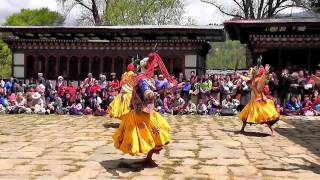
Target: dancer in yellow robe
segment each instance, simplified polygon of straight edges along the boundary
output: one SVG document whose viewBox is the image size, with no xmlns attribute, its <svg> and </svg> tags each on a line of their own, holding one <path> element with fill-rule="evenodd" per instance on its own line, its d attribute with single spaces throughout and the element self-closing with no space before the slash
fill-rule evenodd
<svg viewBox="0 0 320 180">
<path fill-rule="evenodd" d="M 117 118 L 119 118 L 130 111 L 130 102 L 132 95 L 132 91 L 134 84 L 134 77 L 135 73 L 133 72 L 134 70 L 134 66 L 133 64 L 129 64 L 127 68 L 127 72 L 125 72 L 122 76 L 120 83 L 121 89 L 120 93 L 118 94 L 110 104 L 109 107 L 109 113 L 110 117 Z"/>
<path fill-rule="evenodd" d="M 154 153 L 158 154 L 162 150 L 163 146 L 169 143 L 170 139 L 170 126 L 164 117 L 154 110 L 154 101 L 156 96 L 154 80 L 151 77 L 149 72 L 154 71 L 154 67 L 156 64 L 160 66 L 161 72 L 165 67 L 157 53 L 156 56 L 152 56 L 155 62 L 148 63 L 146 58 L 140 62 L 141 69 L 147 71 L 147 73 L 141 73 L 136 78 L 137 82 L 134 88 L 131 101 L 132 105 L 132 110 L 128 113 L 120 117 L 121 122 L 119 127 L 113 136 L 114 144 L 115 147 L 124 153 L 132 155 L 136 155 L 139 153 L 148 154 L 144 162 L 147 166 L 157 167 L 157 164 L 151 159 Z M 147 64 L 150 64 L 148 67 Z"/>
<path fill-rule="evenodd" d="M 248 103 L 240 113 L 239 116 L 242 121 L 243 121 L 243 125 L 241 129 L 242 134 L 243 133 L 247 123 L 252 124 L 267 124 L 271 131 L 272 135 L 274 135 L 274 131 L 272 127 L 273 124 L 279 120 L 280 114 L 277 110 L 274 101 L 267 97 L 263 92 L 263 88 L 265 87 L 267 78 L 268 78 L 270 66 L 266 65 L 264 69 L 264 67 L 260 67 L 258 72 L 253 72 L 252 83 L 251 99 Z"/>
</svg>

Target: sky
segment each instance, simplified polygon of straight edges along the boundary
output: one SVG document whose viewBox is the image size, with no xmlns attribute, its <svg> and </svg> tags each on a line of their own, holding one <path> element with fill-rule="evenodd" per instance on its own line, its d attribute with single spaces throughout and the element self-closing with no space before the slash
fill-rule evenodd
<svg viewBox="0 0 320 180">
<path fill-rule="evenodd" d="M 209 4 L 203 3 L 199 0 L 185 0 L 186 8 L 186 15 L 193 17 L 196 21 L 198 25 L 220 24 L 224 21 L 230 17 L 224 15 L 211 5 Z M 14 13 L 19 12 L 23 8 L 28 8 L 33 9 L 35 8 L 46 7 L 54 11 L 57 11 L 58 7 L 56 0 L 0 0 L 0 24 L 4 23 L 6 17 Z M 232 0 L 223 0 L 226 6 L 230 5 L 232 2 Z M 71 23 L 74 21 L 68 19 L 67 25 Z"/>
<path fill-rule="evenodd" d="M 189 16 L 193 17 L 196 21 L 198 25 L 205 25 L 217 23 L 218 24 L 222 23 L 222 22 L 228 17 L 224 16 L 210 5 L 203 3 L 199 0 L 185 0 L 186 6 L 186 15 Z M 0 0 L 0 24 L 4 23 L 6 17 L 12 14 L 20 11 L 20 9 L 25 8 L 29 8 L 31 9 L 43 7 L 47 7 L 52 10 L 57 11 L 58 7 L 56 0 Z"/>
</svg>

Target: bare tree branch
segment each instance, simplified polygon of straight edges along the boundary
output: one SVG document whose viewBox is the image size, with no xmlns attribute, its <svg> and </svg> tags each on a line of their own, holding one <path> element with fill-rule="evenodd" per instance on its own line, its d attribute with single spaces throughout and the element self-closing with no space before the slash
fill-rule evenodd
<svg viewBox="0 0 320 180">
<path fill-rule="evenodd" d="M 224 10 L 222 6 L 215 3 L 215 2 L 207 0 L 201 0 L 202 2 L 210 4 L 217 8 L 220 12 L 226 15 L 235 17 L 244 18 L 244 17 L 238 14 L 236 14 L 230 13 L 225 10 Z"/>
</svg>

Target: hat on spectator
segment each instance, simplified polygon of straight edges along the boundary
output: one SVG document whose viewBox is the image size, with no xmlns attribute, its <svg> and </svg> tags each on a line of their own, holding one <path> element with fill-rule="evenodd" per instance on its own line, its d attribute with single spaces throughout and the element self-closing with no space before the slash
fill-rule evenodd
<svg viewBox="0 0 320 180">
<path fill-rule="evenodd" d="M 63 80 L 64 78 L 62 76 L 58 76 L 58 80 L 59 79 Z"/>
<path fill-rule="evenodd" d="M 116 76 L 116 73 L 113 72 L 109 75 L 113 76 Z"/>
<path fill-rule="evenodd" d="M 32 96 L 32 99 L 40 99 L 41 97 L 40 93 L 39 92 L 35 92 Z"/>
</svg>

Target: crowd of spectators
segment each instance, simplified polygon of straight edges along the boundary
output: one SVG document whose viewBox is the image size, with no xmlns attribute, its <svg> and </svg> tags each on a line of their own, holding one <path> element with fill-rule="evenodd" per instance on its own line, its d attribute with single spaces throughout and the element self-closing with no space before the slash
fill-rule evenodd
<svg viewBox="0 0 320 180">
<path fill-rule="evenodd" d="M 108 77 L 102 73 L 96 80 L 90 72 L 85 80 L 81 81 L 80 86 L 71 85 L 60 75 L 55 82 L 47 80 L 43 77 L 42 73 L 38 73 L 37 79 L 30 79 L 25 82 L 18 80 L 13 77 L 5 81 L 0 79 L 0 112 L 12 114 L 24 113 L 47 114 L 55 114 L 86 115 L 91 114 L 99 116 L 103 116 L 108 114 L 108 108 L 109 104 L 120 91 L 120 84 L 115 73 L 111 73 Z M 154 75 L 157 95 L 155 101 L 155 109 L 159 112 L 175 115 L 180 114 L 220 115 L 224 116 L 235 115 L 244 108 L 250 99 L 251 85 L 248 79 L 243 77 L 247 76 L 246 72 L 237 71 L 231 74 L 217 74 L 213 75 L 205 74 L 198 77 L 193 70 L 186 79 L 182 72 L 177 77 L 172 76 L 179 84 L 172 87 L 162 75 Z M 286 68 L 279 72 L 274 71 L 270 73 L 267 84 L 269 88 L 266 95 L 275 99 L 277 107 L 283 115 L 300 115 L 311 116 L 320 115 L 320 98 L 319 91 L 320 70 L 315 71 L 315 75 L 303 70 L 294 70 L 290 68 Z"/>
</svg>

